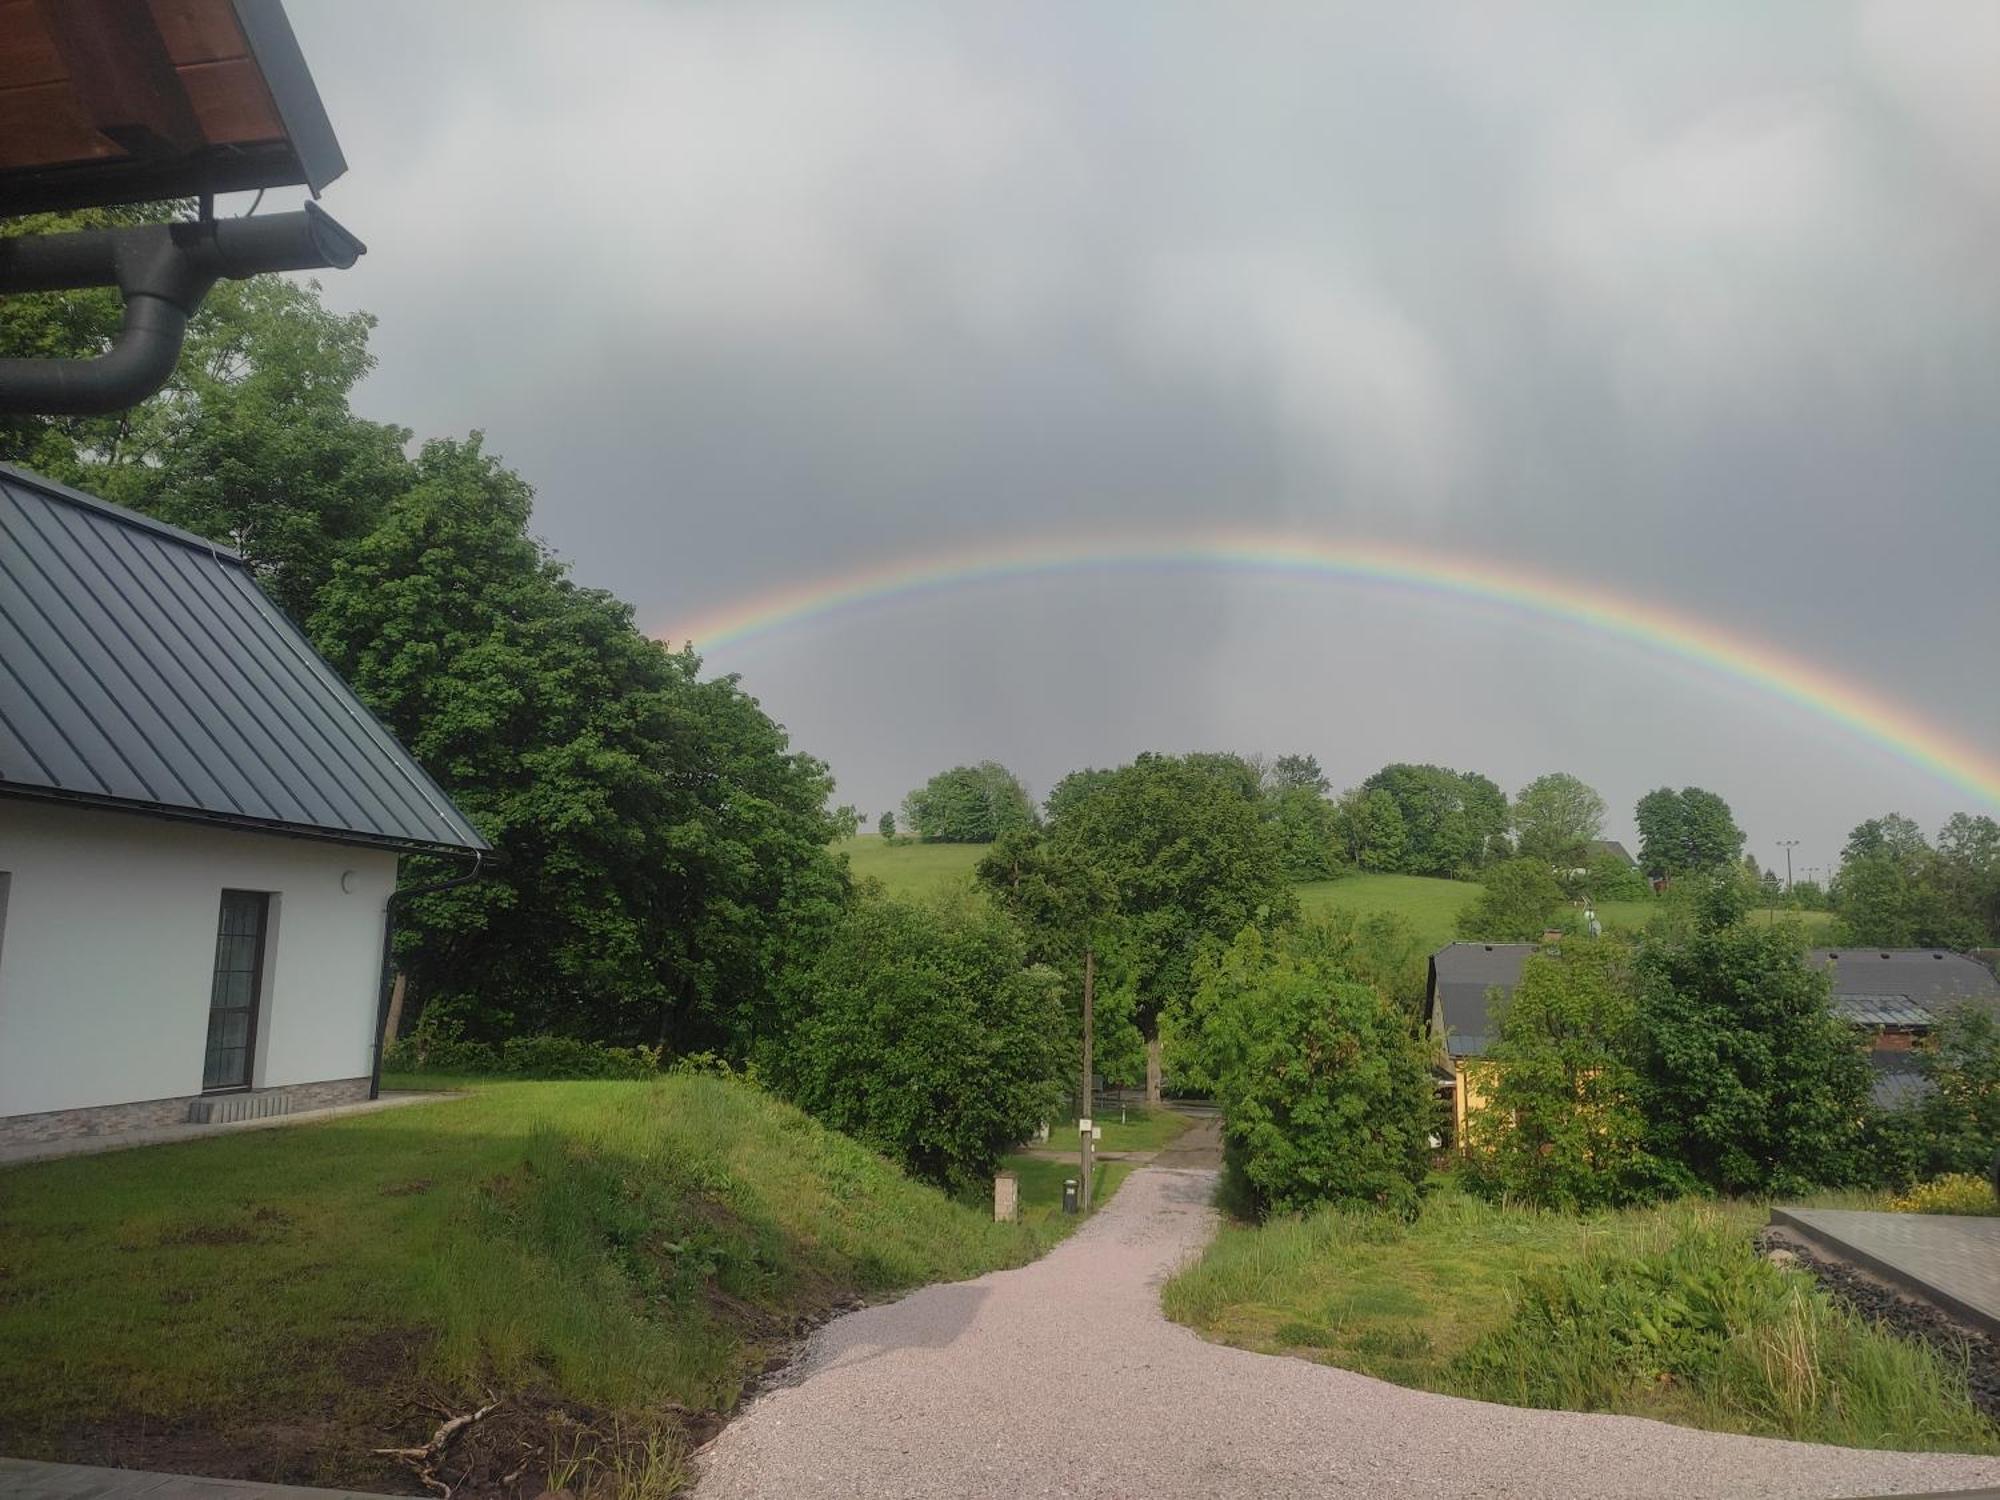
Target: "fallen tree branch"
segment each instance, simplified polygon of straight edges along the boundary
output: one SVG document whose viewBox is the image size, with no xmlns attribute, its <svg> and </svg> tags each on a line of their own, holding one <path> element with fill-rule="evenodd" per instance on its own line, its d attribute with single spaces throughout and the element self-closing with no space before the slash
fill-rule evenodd
<svg viewBox="0 0 2000 1500">
<path fill-rule="evenodd" d="M 373 1449 L 376 1455 L 394 1458 L 412 1468 L 422 1483 L 448 1500 L 452 1492 L 450 1486 L 436 1477 L 435 1468 L 447 1448 L 468 1428 L 482 1420 L 503 1403 L 496 1399 L 472 1412 L 450 1417 L 439 1426 L 428 1443 L 421 1447 Z"/>
</svg>

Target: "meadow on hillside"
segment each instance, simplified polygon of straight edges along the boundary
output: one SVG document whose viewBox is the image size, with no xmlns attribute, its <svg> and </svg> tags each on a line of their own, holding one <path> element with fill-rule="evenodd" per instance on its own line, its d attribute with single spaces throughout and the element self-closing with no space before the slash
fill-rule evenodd
<svg viewBox="0 0 2000 1500">
<path fill-rule="evenodd" d="M 1338 909 L 1360 912 L 1394 911 L 1410 920 L 1428 949 L 1454 941 L 1457 913 L 1477 898 L 1481 887 L 1473 882 L 1394 874 L 1356 874 L 1339 879 L 1301 883 L 1297 888 L 1302 910 L 1307 917 Z M 878 836 L 864 835 L 841 842 L 836 850 L 847 855 L 856 875 L 878 879 L 891 896 L 911 897 L 968 882 L 987 845 L 948 843 L 887 843 Z M 1596 908 L 1607 931 L 1641 932 L 1657 908 L 1651 900 L 1601 901 Z M 1810 937 L 1821 939 L 1834 920 L 1831 912 L 1795 912 Z"/>
</svg>

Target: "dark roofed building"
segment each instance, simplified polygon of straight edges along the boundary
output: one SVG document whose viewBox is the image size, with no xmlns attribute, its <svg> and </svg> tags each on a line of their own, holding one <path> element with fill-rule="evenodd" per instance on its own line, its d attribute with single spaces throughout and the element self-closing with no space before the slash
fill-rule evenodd
<svg viewBox="0 0 2000 1500">
<path fill-rule="evenodd" d="M 1887 1106 L 1901 1102 L 1923 1087 L 1911 1049 L 1953 1007 L 1974 1003 L 2000 1013 L 2000 979 L 1984 964 L 1966 955 L 1929 949 L 1842 949 L 1810 949 L 1807 962 L 1832 969 L 1832 1006 L 1839 1016 L 1871 1034 L 1876 1101 Z M 1543 946 L 1535 943 L 1493 944 L 1454 942 L 1431 957 L 1425 1009 L 1426 1028 L 1441 1039 L 1452 1069 L 1455 1112 L 1462 1130 L 1465 1109 L 1478 1106 L 1477 1088 L 1466 1079 L 1466 1061 L 1483 1055 L 1497 1033 L 1498 1011 L 1519 981 L 1524 961 Z"/>
<path fill-rule="evenodd" d="M 340 1102 L 367 1094 L 374 1055 L 384 910 L 403 851 L 480 856 L 487 842 L 258 587 L 245 562 L 230 549 L 21 471 L 0 465 L 0 1143 Z"/>
<path fill-rule="evenodd" d="M 1593 840 L 1586 846 L 1586 859 L 1591 860 L 1607 856 L 1635 869 L 1638 863 L 1621 842 L 1616 840 Z"/>
</svg>

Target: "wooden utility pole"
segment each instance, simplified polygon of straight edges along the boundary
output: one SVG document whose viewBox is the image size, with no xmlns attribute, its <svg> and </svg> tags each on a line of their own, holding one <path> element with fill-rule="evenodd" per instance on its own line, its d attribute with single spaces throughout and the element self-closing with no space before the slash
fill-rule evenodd
<svg viewBox="0 0 2000 1500">
<path fill-rule="evenodd" d="M 1087 1214 L 1091 1209 L 1094 1148 L 1093 1029 L 1094 985 L 1094 948 L 1086 946 L 1085 955 L 1083 995 L 1082 1091 L 1080 1097 L 1079 1120 L 1081 1177 L 1079 1187 L 1080 1213 Z"/>
</svg>

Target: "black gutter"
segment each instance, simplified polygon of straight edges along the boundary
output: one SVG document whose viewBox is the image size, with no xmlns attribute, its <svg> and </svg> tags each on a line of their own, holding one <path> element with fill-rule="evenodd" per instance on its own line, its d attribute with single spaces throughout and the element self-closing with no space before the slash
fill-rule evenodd
<svg viewBox="0 0 2000 1500">
<path fill-rule="evenodd" d="M 351 267 L 367 247 L 310 202 L 298 213 L 148 225 L 56 235 L 0 237 L 0 295 L 117 286 L 124 300 L 122 330 L 106 353 L 92 359 L 0 359 L 0 414 L 99 415 L 129 408 L 156 392 L 171 375 L 179 357 L 189 320 L 218 279 L 240 279 L 268 272 Z"/>
<path fill-rule="evenodd" d="M 474 882 L 481 877 L 484 854 L 475 850 L 472 869 L 461 875 L 422 885 L 397 889 L 385 900 L 381 973 L 368 1098 L 374 1100 L 379 1098 L 386 1027 L 393 988 L 395 970 L 393 944 L 396 915 L 401 903 L 414 897 L 438 893 Z"/>
</svg>

